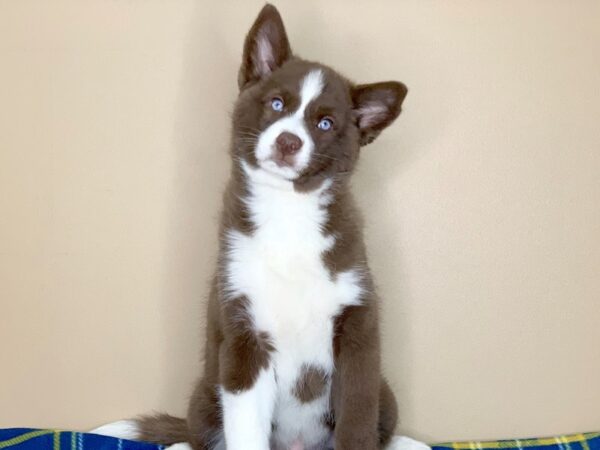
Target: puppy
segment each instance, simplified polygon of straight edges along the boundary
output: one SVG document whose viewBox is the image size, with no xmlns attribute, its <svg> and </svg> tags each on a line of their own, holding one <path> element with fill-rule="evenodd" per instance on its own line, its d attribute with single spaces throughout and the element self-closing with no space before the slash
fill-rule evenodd
<svg viewBox="0 0 600 450">
<path fill-rule="evenodd" d="M 399 114 L 408 89 L 401 83 L 393 81 L 357 85 L 325 65 L 301 59 L 292 53 L 281 17 L 275 7 L 266 4 L 247 35 L 238 80 L 240 92 L 233 115 L 230 153 L 232 158 L 231 178 L 225 193 L 220 230 L 220 251 L 209 297 L 204 372 L 191 398 L 187 419 L 158 415 L 107 425 L 94 432 L 170 445 L 178 444 L 175 448 L 246 450 L 323 450 L 428 449 L 427 445 L 393 435 L 397 420 L 396 399 L 380 372 L 379 302 L 367 262 L 361 220 L 349 189 L 349 181 L 362 147 L 372 142 Z"/>
</svg>

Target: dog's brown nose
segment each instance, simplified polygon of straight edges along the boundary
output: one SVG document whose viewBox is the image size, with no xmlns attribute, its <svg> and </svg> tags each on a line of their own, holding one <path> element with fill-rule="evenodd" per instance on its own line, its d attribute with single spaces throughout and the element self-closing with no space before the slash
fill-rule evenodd
<svg viewBox="0 0 600 450">
<path fill-rule="evenodd" d="M 301 139 L 296 135 L 289 132 L 282 132 L 276 139 L 276 143 L 277 149 L 283 156 L 292 155 L 296 154 L 301 148 L 303 143 Z"/>
</svg>

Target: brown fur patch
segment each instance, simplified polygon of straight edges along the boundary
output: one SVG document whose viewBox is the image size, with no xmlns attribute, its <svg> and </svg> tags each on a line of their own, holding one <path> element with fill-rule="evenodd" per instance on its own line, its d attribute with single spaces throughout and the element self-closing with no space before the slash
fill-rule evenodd
<svg viewBox="0 0 600 450">
<path fill-rule="evenodd" d="M 149 416 L 142 416 L 135 420 L 138 430 L 139 436 L 139 440 L 147 442 L 151 442 L 163 445 L 170 445 L 179 442 L 187 442 L 189 438 L 187 423 L 184 419 L 171 416 L 167 414 L 156 414 Z"/>
<path fill-rule="evenodd" d="M 385 379 L 382 378 L 380 382 L 379 399 L 379 417 L 377 430 L 379 449 L 385 449 L 393 437 L 397 422 L 397 405 L 394 395 Z M 326 412 L 323 418 L 323 423 L 333 431 L 336 427 L 336 418 L 334 410 Z M 337 395 L 332 390 L 332 402 Z M 339 383 L 335 388 L 339 390 Z"/>
<path fill-rule="evenodd" d="M 313 365 L 304 364 L 302 367 L 293 392 L 294 396 L 303 403 L 307 403 L 318 398 L 324 394 L 328 383 L 329 377 L 323 368 Z"/>
<path fill-rule="evenodd" d="M 195 450 L 209 450 L 214 448 L 214 443 L 222 434 L 222 411 L 218 386 L 210 383 L 203 379 L 198 383 L 190 400 L 188 411 L 188 418 L 190 442 Z"/>
<path fill-rule="evenodd" d="M 368 282 L 369 275 L 366 269 L 366 250 L 363 242 L 362 223 L 362 218 L 355 205 L 354 200 L 346 186 L 338 186 L 334 193 L 334 200 L 327 208 L 327 221 L 324 227 L 325 234 L 330 234 L 336 237 L 335 243 L 331 249 L 323 254 L 323 261 L 332 276 L 338 273 L 358 267 L 363 268 L 364 278 Z"/>
<path fill-rule="evenodd" d="M 385 448 L 390 441 L 394 434 L 398 419 L 398 413 L 396 400 L 394 395 L 386 380 L 382 378 L 380 386 L 379 407 L 379 416 L 378 431 L 380 448 Z"/>
<path fill-rule="evenodd" d="M 224 389 L 231 392 L 239 392 L 251 388 L 254 384 L 261 369 L 267 368 L 270 360 L 270 354 L 274 349 L 271 338 L 268 333 L 259 331 L 254 328 L 248 313 L 249 301 L 245 296 L 230 300 L 225 300 L 222 306 L 224 316 L 225 336 L 219 355 L 220 367 L 220 381 Z"/>
<path fill-rule="evenodd" d="M 335 432 L 336 446 L 352 450 L 366 449 L 373 450 L 379 448 L 380 387 L 381 383 L 380 360 L 380 348 L 378 322 L 378 307 L 376 298 L 369 289 L 361 306 L 348 306 L 337 320 L 335 325 L 336 335 L 334 339 L 334 347 L 336 371 L 334 375 L 332 387 L 332 402 L 336 423 Z"/>
</svg>

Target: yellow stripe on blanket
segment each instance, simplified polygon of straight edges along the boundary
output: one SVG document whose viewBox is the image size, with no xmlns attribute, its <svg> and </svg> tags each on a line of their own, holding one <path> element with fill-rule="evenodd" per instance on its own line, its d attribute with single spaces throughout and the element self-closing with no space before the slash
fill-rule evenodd
<svg viewBox="0 0 600 450">
<path fill-rule="evenodd" d="M 448 447 L 457 450 L 490 449 L 497 449 L 520 448 L 540 446 L 555 446 L 562 443 L 568 450 L 570 443 L 581 443 L 584 450 L 590 450 L 587 441 L 594 438 L 600 437 L 600 433 L 580 433 L 556 437 L 516 440 L 488 441 L 467 441 L 436 444 L 435 447 Z"/>
</svg>

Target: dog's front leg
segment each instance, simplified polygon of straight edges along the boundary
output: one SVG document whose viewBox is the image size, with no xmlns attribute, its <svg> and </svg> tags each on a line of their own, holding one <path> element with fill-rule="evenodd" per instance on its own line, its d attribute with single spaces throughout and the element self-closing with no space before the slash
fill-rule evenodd
<svg viewBox="0 0 600 450">
<path fill-rule="evenodd" d="M 336 420 L 335 431 L 335 450 L 377 450 L 379 446 L 378 430 L 380 377 L 380 350 L 376 310 L 370 306 L 349 306 L 338 319 L 335 344 L 336 358 L 336 371 L 334 391 L 334 412 Z"/>
<path fill-rule="evenodd" d="M 219 357 L 220 373 L 220 381 L 222 389 L 223 426 L 227 450 L 269 450 L 269 444 L 276 386 L 274 372 L 270 359 L 270 355 L 273 349 L 269 336 L 254 329 L 247 310 L 249 302 L 244 296 L 233 300 L 227 300 L 223 305 L 222 312 L 224 340 L 221 345 Z"/>
</svg>

